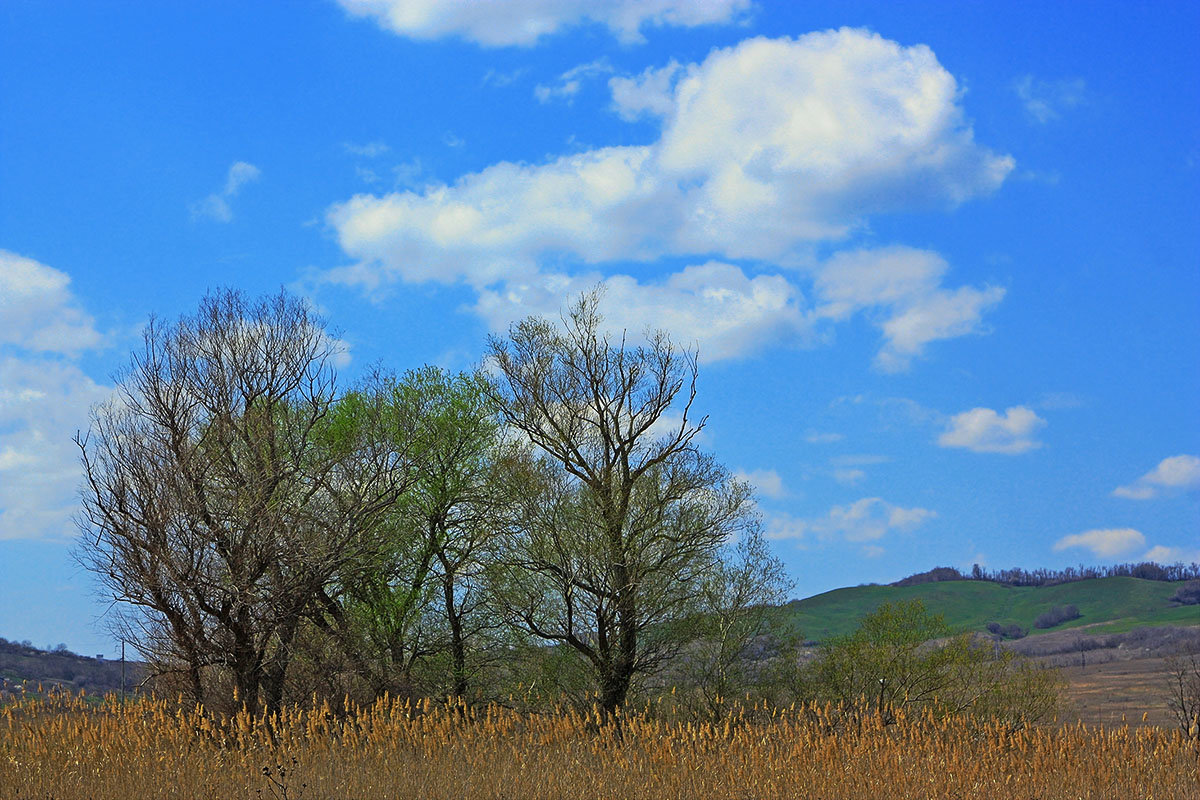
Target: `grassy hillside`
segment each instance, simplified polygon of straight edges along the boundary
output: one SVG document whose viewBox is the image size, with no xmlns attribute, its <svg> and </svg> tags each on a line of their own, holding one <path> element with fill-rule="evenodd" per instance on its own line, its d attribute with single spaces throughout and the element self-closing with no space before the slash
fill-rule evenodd
<svg viewBox="0 0 1200 800">
<path fill-rule="evenodd" d="M 853 632 L 861 618 L 883 603 L 920 598 L 932 613 L 943 615 L 948 626 L 955 631 L 983 630 L 988 622 L 1020 625 L 1032 636 L 1047 632 L 1033 627 L 1036 617 L 1054 606 L 1075 605 L 1083 616 L 1050 629 L 1057 630 L 1089 626 L 1089 632 L 1116 633 L 1142 626 L 1171 624 L 1180 625 L 1200 624 L 1200 606 L 1178 606 L 1167 602 L 1180 584 L 1115 576 L 1044 587 L 1012 587 L 986 581 L 947 581 L 909 586 L 864 586 L 834 590 L 782 606 L 785 621 L 795 626 L 806 639 L 821 640 Z"/>
</svg>

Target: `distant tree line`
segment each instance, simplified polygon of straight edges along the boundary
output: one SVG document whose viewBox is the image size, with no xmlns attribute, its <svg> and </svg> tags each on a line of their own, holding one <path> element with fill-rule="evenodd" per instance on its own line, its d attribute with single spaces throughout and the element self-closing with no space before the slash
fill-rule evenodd
<svg viewBox="0 0 1200 800">
<path fill-rule="evenodd" d="M 1180 582 L 1200 579 L 1200 563 L 1166 565 L 1150 562 L 1137 562 L 1103 566 L 1089 566 L 1069 567 L 1059 570 L 1042 568 L 1034 570 L 1014 568 L 989 571 L 976 564 L 968 575 L 953 567 L 940 567 L 908 576 L 891 584 L 895 586 L 905 586 L 944 581 L 976 580 L 987 581 L 1009 586 L 1050 586 L 1101 578 L 1128 577 L 1167 582 Z"/>
</svg>

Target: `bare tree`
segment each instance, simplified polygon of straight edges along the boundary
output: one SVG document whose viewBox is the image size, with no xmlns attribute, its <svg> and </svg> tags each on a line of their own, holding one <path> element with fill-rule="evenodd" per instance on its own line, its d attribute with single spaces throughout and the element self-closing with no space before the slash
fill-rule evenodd
<svg viewBox="0 0 1200 800">
<path fill-rule="evenodd" d="M 330 434 L 327 417 L 336 397 L 333 341 L 305 303 L 284 293 L 252 302 L 233 290 L 205 296 L 196 315 L 170 323 L 152 319 L 112 402 L 95 410 L 90 433 L 78 438 L 85 474 L 80 555 L 114 600 L 130 611 L 125 620 L 143 634 L 136 642 L 160 668 L 184 671 L 197 700 L 205 700 L 204 670 L 215 667 L 227 670 L 244 708 L 278 710 L 294 641 L 304 612 L 344 566 L 375 546 L 381 518 L 403 491 L 408 473 L 403 455 L 362 427 L 352 441 Z"/>
<path fill-rule="evenodd" d="M 1167 686 L 1168 690 L 1167 705 L 1180 730 L 1189 738 L 1200 740 L 1200 653 L 1193 648 L 1187 652 L 1167 659 Z"/>
<path fill-rule="evenodd" d="M 768 663 L 782 654 L 785 658 L 792 653 L 795 635 L 772 622 L 774 607 L 783 602 L 792 585 L 782 562 L 774 557 L 757 526 L 744 531 L 736 545 L 731 546 L 720 564 L 715 565 L 702 580 L 697 609 L 688 638 L 690 643 L 669 676 L 696 694 L 703 713 L 712 721 L 719 721 L 729 709 L 728 701 L 750 690 L 769 690 L 777 665 Z"/>
<path fill-rule="evenodd" d="M 597 683 L 601 707 L 610 712 L 624 703 L 636 675 L 654 671 L 678 651 L 681 640 L 675 625 L 696 612 L 706 577 L 718 566 L 722 545 L 753 521 L 750 488 L 731 479 L 727 471 L 694 445 L 705 421 L 692 418 L 697 372 L 695 352 L 677 349 L 664 333 L 652 333 L 646 346 L 632 346 L 603 334 L 597 291 L 584 296 L 571 307 L 561 329 L 543 320 L 530 318 L 511 327 L 508 339 L 492 338 L 489 351 L 500 376 L 490 391 L 505 423 L 524 434 L 545 456 L 527 469 L 523 517 L 505 541 L 503 557 L 509 565 L 502 596 L 511 617 L 536 637 L 572 649 L 589 665 Z"/>
</svg>

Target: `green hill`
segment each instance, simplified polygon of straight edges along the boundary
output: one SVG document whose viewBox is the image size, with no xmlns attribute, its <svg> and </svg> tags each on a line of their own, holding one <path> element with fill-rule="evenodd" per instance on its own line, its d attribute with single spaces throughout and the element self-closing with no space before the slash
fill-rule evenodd
<svg viewBox="0 0 1200 800">
<path fill-rule="evenodd" d="M 805 639 L 820 640 L 852 633 L 861 618 L 883 603 L 921 598 L 930 612 L 942 615 L 953 632 L 984 631 L 988 622 L 1020 625 L 1032 636 L 1049 631 L 1033 627 L 1036 617 L 1056 606 L 1075 605 L 1082 616 L 1047 630 L 1059 630 L 1088 626 L 1092 633 L 1117 633 L 1144 626 L 1165 625 L 1200 625 L 1200 606 L 1182 606 L 1168 602 L 1180 583 L 1114 576 L 1041 587 L 1017 587 L 976 580 L 945 581 L 906 586 L 866 586 L 838 589 L 782 606 L 783 620 L 796 628 Z"/>
</svg>

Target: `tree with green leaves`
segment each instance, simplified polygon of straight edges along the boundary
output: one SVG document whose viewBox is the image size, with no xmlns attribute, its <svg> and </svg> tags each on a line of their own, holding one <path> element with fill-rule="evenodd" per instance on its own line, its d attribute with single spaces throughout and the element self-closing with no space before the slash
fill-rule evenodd
<svg viewBox="0 0 1200 800">
<path fill-rule="evenodd" d="M 522 511 L 501 542 L 502 602 L 509 618 L 538 639 L 572 651 L 590 668 L 602 708 L 611 713 L 625 702 L 635 677 L 654 672 L 679 652 L 685 640 L 678 624 L 698 612 L 707 582 L 720 566 L 724 546 L 757 524 L 750 490 L 695 444 L 706 420 L 694 417 L 697 369 L 696 352 L 677 348 L 664 333 L 650 333 L 645 344 L 633 345 L 604 333 L 598 292 L 591 292 L 570 307 L 562 327 L 533 317 L 512 325 L 507 338 L 492 337 L 489 352 L 497 377 L 488 391 L 505 424 L 528 439 L 541 456 L 528 460 L 517 491 Z"/>
<path fill-rule="evenodd" d="M 1052 670 L 1028 665 L 1009 651 L 996 649 L 991 642 L 976 640 L 969 632 L 953 636 L 940 615 L 931 615 L 920 600 L 883 604 L 863 619 L 855 633 L 830 640 L 821 647 L 818 657 L 805 669 L 809 692 L 818 699 L 829 700 L 878 715 L 886 722 L 892 722 L 901 708 L 930 707 L 941 713 L 969 713 L 1004 719 L 1016 727 L 1045 718 L 1056 711 L 1059 691 L 1058 678 Z"/>
<path fill-rule="evenodd" d="M 406 490 L 386 516 L 381 547 L 367 554 L 368 562 L 350 565 L 342 580 L 325 592 L 315 623 L 334 637 L 372 694 L 412 695 L 422 689 L 457 696 L 467 693 L 473 673 L 486 661 L 488 635 L 500 624 L 487 605 L 485 570 L 490 544 L 505 514 L 504 484 L 496 473 L 502 468 L 505 447 L 497 417 L 483 389 L 483 378 L 472 374 L 452 375 L 434 366 L 395 376 L 376 374 L 359 389 L 343 398 L 333 415 L 343 438 L 364 419 L 382 418 L 389 422 L 378 431 L 384 441 L 407 454 L 412 466 Z"/>
</svg>

